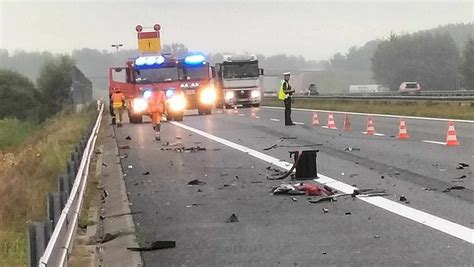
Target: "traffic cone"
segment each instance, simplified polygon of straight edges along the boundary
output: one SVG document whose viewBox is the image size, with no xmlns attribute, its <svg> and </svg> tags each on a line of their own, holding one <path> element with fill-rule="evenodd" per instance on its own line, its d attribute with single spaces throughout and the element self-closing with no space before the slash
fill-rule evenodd
<svg viewBox="0 0 474 267">
<path fill-rule="evenodd" d="M 344 125 L 343 130 L 346 131 L 352 131 L 352 129 L 350 119 L 348 114 L 346 113 L 345 112 L 344 119 Z"/>
<path fill-rule="evenodd" d="M 337 129 L 337 128 L 334 121 L 334 117 L 332 112 L 329 112 L 328 115 L 327 128 L 332 129 Z"/>
<path fill-rule="evenodd" d="M 317 114 L 316 111 L 313 115 L 312 122 L 312 126 L 315 127 L 319 126 L 319 119 Z"/>
<path fill-rule="evenodd" d="M 256 114 L 255 108 L 252 108 L 251 111 L 251 116 L 252 118 L 256 118 L 257 117 Z"/>
<path fill-rule="evenodd" d="M 457 139 L 456 132 L 455 130 L 453 121 L 449 121 L 448 125 L 448 129 L 447 136 L 446 146 L 459 146 L 460 144 Z"/>
<path fill-rule="evenodd" d="M 398 139 L 409 139 L 409 136 L 407 132 L 407 127 L 404 119 L 402 118 L 400 119 L 400 123 L 399 130 Z"/>
<path fill-rule="evenodd" d="M 238 111 L 237 106 L 234 106 L 234 114 L 238 114 Z"/>
<path fill-rule="evenodd" d="M 365 134 L 370 135 L 374 135 L 375 133 L 374 123 L 371 117 L 372 116 L 368 116 L 367 133 Z"/>
</svg>

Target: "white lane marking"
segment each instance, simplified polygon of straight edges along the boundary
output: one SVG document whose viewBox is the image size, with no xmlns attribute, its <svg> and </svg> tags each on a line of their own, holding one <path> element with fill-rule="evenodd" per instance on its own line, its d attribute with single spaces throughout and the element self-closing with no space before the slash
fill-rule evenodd
<svg viewBox="0 0 474 267">
<path fill-rule="evenodd" d="M 294 124 L 299 125 L 304 125 L 304 123 L 300 122 L 293 122 Z"/>
<path fill-rule="evenodd" d="M 281 120 L 272 118 L 269 120 L 279 122 Z"/>
<path fill-rule="evenodd" d="M 422 142 L 436 144 L 442 145 L 446 145 L 446 142 L 433 141 L 429 140 L 422 140 Z"/>
<path fill-rule="evenodd" d="M 391 200 L 381 197 L 369 197 L 371 198 L 357 197 L 361 200 L 406 218 L 440 231 L 468 242 L 474 245 L 474 230 L 447 220 L 413 208 L 403 205 Z M 238 144 L 232 142 L 227 140 L 177 122 L 172 121 L 171 123 L 177 126 L 195 133 L 250 155 L 286 170 L 291 169 L 292 164 L 278 159 L 268 155 Z M 327 185 L 339 191 L 346 193 L 351 193 L 357 188 L 321 174 L 318 174 L 320 178 L 314 181 Z"/>
<path fill-rule="evenodd" d="M 379 133 L 375 133 L 372 135 L 379 136 L 385 136 L 385 134 Z M 366 135 L 367 135 L 367 132 L 361 132 Z"/>
<path fill-rule="evenodd" d="M 449 121 L 467 123 L 473 123 L 474 125 L 474 120 L 449 119 L 441 118 L 420 117 L 414 116 L 404 116 L 394 115 L 365 113 L 349 112 L 334 111 L 324 110 L 309 109 L 299 108 L 292 108 L 292 110 L 302 111 L 317 112 L 326 112 L 324 113 L 330 112 L 338 114 L 362 115 L 365 116 L 370 115 L 374 117 L 384 117 L 395 118 L 416 119 L 420 120 L 441 121 Z M 285 109 L 280 107 L 262 106 L 262 108 L 273 109 Z"/>
<path fill-rule="evenodd" d="M 337 130 L 337 128 L 330 128 L 327 126 L 320 126 L 325 129 Z"/>
<path fill-rule="evenodd" d="M 260 117 L 258 116 L 254 117 L 257 119 L 260 119 Z"/>
<path fill-rule="evenodd" d="M 237 115 L 241 116 L 245 116 L 245 114 L 240 113 Z"/>
</svg>

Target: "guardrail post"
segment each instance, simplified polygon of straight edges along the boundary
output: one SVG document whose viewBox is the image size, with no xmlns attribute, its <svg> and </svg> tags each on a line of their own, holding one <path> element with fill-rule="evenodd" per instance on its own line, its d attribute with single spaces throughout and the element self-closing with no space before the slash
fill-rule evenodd
<svg viewBox="0 0 474 267">
<path fill-rule="evenodd" d="M 53 193 L 49 193 L 51 194 L 52 201 L 52 215 L 53 221 L 52 219 L 53 224 L 53 228 L 57 227 L 56 226 L 62 211 L 61 206 L 61 201 L 60 194 L 57 192 Z"/>
<path fill-rule="evenodd" d="M 71 187 L 71 185 L 70 180 L 68 175 L 63 175 L 59 177 L 59 191 L 61 192 L 65 192 L 67 198 L 68 196 L 69 198 Z"/>
<path fill-rule="evenodd" d="M 53 229 L 55 225 L 54 222 L 54 202 L 53 193 L 49 192 L 47 195 L 47 220 L 51 222 L 52 224 Z"/>
<path fill-rule="evenodd" d="M 27 263 L 29 267 L 38 266 L 38 254 L 36 248 L 36 231 L 35 226 L 32 222 L 28 224 L 27 235 Z"/>
<path fill-rule="evenodd" d="M 72 152 L 70 158 L 72 162 L 73 160 L 74 164 L 74 173 L 76 174 L 78 170 L 80 165 L 80 161 L 79 156 L 77 152 Z"/>
<path fill-rule="evenodd" d="M 71 190 L 74 183 L 76 174 L 75 169 L 74 162 L 71 160 L 70 159 L 67 163 L 67 175 L 69 176 L 70 184 L 70 190 Z"/>
<path fill-rule="evenodd" d="M 45 223 L 43 222 L 36 222 L 34 223 L 35 233 L 35 244 L 36 250 L 35 248 L 36 256 L 36 265 L 34 266 L 37 266 L 41 256 L 44 252 L 47 245 L 46 238 L 46 234 Z"/>
<path fill-rule="evenodd" d="M 47 245 L 50 239 L 53 231 L 53 226 L 51 221 L 47 219 L 46 219 L 44 223 L 45 225 L 46 242 L 45 243 L 46 245 L 45 245 L 47 248 Z"/>
</svg>

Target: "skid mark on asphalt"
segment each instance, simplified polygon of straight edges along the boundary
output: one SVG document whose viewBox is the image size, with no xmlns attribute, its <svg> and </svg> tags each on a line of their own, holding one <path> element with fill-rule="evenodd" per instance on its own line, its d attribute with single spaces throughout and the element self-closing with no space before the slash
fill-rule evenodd
<svg viewBox="0 0 474 267">
<path fill-rule="evenodd" d="M 429 140 L 422 140 L 422 142 L 436 144 L 442 145 L 446 145 L 446 142 L 433 141 Z"/>
<path fill-rule="evenodd" d="M 460 225 L 450 221 L 407 206 L 401 204 L 391 200 L 381 197 L 358 197 L 359 199 L 373 205 L 416 222 L 417 222 L 432 228 L 468 242 L 474 245 L 474 230 L 470 228 Z M 195 133 L 212 140 L 250 155 L 286 170 L 290 170 L 292 165 L 289 163 L 268 155 L 230 141 L 180 123 L 172 121 L 172 124 Z M 320 178 L 315 181 L 328 186 L 345 193 L 351 193 L 357 188 L 347 184 L 321 174 L 318 174 Z"/>
</svg>

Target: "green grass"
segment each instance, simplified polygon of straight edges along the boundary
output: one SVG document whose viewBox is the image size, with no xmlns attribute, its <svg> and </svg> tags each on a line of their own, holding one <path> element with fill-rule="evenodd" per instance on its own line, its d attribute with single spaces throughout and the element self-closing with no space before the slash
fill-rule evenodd
<svg viewBox="0 0 474 267">
<path fill-rule="evenodd" d="M 93 110 L 89 109 L 77 114 L 63 112 L 49 119 L 44 123 L 31 131 L 28 137 L 23 137 L 23 141 L 14 145 L 10 145 L 8 154 L 0 155 L 0 204 L 0 253 L 0 266 L 26 266 L 26 235 L 27 223 L 33 221 L 42 221 L 46 216 L 46 198 L 47 192 L 56 192 L 58 187 L 57 177 L 65 172 L 65 165 L 70 153 L 82 136 L 91 119 Z"/>
<path fill-rule="evenodd" d="M 373 100 L 369 101 L 334 100 L 314 99 L 296 99 L 292 107 L 301 108 L 348 112 L 357 112 L 375 114 L 385 114 L 407 116 L 432 117 L 436 118 L 459 119 L 474 120 L 474 104 L 460 105 L 458 103 L 432 102 L 427 101 L 419 102 L 397 102 Z M 263 100 L 263 105 L 274 106 L 279 106 L 283 107 L 282 101 L 272 98 L 267 98 Z"/>
<path fill-rule="evenodd" d="M 4 119 L 0 121 L 0 151 L 7 149 L 21 143 L 34 131 L 36 127 L 33 123 L 27 122 L 23 122 L 16 119 Z"/>
</svg>

